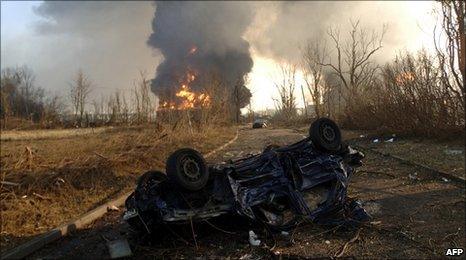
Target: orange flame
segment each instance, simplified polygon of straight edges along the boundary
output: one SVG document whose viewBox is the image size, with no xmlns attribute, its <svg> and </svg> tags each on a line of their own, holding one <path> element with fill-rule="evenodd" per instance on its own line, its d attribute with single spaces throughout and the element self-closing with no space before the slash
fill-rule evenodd
<svg viewBox="0 0 466 260">
<path fill-rule="evenodd" d="M 195 46 L 191 47 L 191 48 L 188 53 L 190 55 L 194 54 L 197 50 L 197 48 L 198 47 Z"/>
<path fill-rule="evenodd" d="M 414 81 L 415 77 L 415 74 L 411 72 L 403 72 L 399 74 L 398 74 L 395 79 L 397 84 L 405 84 Z"/>
<path fill-rule="evenodd" d="M 210 105 L 211 99 L 209 95 L 205 93 L 197 93 L 190 90 L 189 84 L 193 82 L 196 78 L 196 75 L 192 72 L 188 70 L 184 81 L 181 85 L 181 89 L 177 92 L 176 92 L 175 96 L 181 99 L 181 104 L 180 102 L 177 106 L 175 102 L 168 102 L 166 101 L 161 104 L 159 109 L 176 109 L 180 110 L 191 109 L 197 107 L 206 107 Z"/>
</svg>

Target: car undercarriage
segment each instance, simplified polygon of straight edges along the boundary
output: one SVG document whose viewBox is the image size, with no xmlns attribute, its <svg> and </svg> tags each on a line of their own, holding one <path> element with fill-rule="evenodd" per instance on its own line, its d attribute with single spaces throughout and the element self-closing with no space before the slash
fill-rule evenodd
<svg viewBox="0 0 466 260">
<path fill-rule="evenodd" d="M 126 201 L 127 210 L 123 218 L 136 229 L 150 233 L 160 225 L 169 224 L 178 224 L 209 219 L 228 214 L 242 217 L 253 223 L 265 224 L 272 230 L 288 230 L 303 221 L 324 225 L 357 225 L 370 219 L 359 201 L 348 197 L 347 190 L 349 182 L 357 167 L 361 166 L 364 155 L 360 152 L 341 142 L 340 130 L 334 122 L 324 117 L 315 121 L 310 127 L 309 136 L 298 142 L 283 146 L 272 145 L 265 148 L 263 152 L 247 156 L 243 158 L 218 164 L 207 164 L 200 153 L 190 148 L 180 149 L 171 154 L 167 161 L 166 172 L 150 171 L 142 175 L 135 190 Z"/>
</svg>

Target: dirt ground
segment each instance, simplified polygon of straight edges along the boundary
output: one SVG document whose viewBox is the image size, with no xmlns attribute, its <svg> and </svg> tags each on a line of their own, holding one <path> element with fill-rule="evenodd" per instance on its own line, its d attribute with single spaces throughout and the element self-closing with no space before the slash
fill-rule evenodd
<svg viewBox="0 0 466 260">
<path fill-rule="evenodd" d="M 333 257 L 337 256 L 367 258 L 432 258 L 445 257 L 446 248 L 465 248 L 465 185 L 444 181 L 433 172 L 423 170 L 400 162 L 389 157 L 366 153 L 365 164 L 353 178 L 349 190 L 349 196 L 361 198 L 366 209 L 374 218 L 371 223 L 358 229 L 348 229 L 341 227 L 326 228 L 308 224 L 299 226 L 288 234 L 277 234 L 272 237 L 258 229 L 259 238 L 264 242 L 258 247 L 251 247 L 248 242 L 249 226 L 229 220 L 221 222 L 224 226 L 208 226 L 196 223 L 193 227 L 197 240 L 193 239 L 191 228 L 187 226 L 171 233 L 157 234 L 150 238 L 133 233 L 121 219 L 122 210 L 118 212 L 111 212 L 85 229 L 77 231 L 72 235 L 47 246 L 30 257 L 33 258 L 110 258 L 106 243 L 118 239 L 128 239 L 134 258 L 191 258 L 196 257 L 219 258 L 259 259 L 269 257 Z M 284 144 L 296 141 L 303 137 L 302 131 L 286 129 L 245 129 L 240 132 L 238 140 L 209 161 L 217 162 L 259 151 L 269 143 Z M 345 135 L 354 136 L 353 132 Z"/>
<path fill-rule="evenodd" d="M 415 138 L 384 137 L 373 137 L 371 138 L 356 138 L 358 144 L 377 151 L 387 154 L 391 154 L 418 164 L 425 165 L 432 168 L 465 179 L 465 146 L 464 139 L 459 138 L 456 140 L 443 141 Z M 377 138 L 378 142 L 374 142 Z"/>
</svg>

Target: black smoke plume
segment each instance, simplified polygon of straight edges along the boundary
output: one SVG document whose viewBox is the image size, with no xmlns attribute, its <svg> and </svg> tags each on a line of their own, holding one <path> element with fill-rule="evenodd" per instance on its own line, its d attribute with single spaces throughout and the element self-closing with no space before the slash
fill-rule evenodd
<svg viewBox="0 0 466 260">
<path fill-rule="evenodd" d="M 165 60 L 157 67 L 155 79 L 151 83 L 152 91 L 163 101 L 179 102 L 174 94 L 186 80 L 187 73 L 195 73 L 196 79 L 188 85 L 192 91 L 199 92 L 203 90 L 202 79 L 214 71 L 233 92 L 238 85 L 247 90 L 250 97 L 250 92 L 244 86 L 244 76 L 251 71 L 253 64 L 249 49 L 249 43 L 241 37 L 253 18 L 254 13 L 248 4 L 244 2 L 187 2 L 157 2 L 155 14 L 152 24 L 153 32 L 148 41 L 149 46 L 160 50 Z"/>
</svg>

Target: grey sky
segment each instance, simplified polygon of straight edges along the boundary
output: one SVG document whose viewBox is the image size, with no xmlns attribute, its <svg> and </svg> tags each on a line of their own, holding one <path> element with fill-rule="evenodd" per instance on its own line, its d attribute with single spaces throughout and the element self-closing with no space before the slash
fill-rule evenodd
<svg viewBox="0 0 466 260">
<path fill-rule="evenodd" d="M 127 2 L 115 1 L 101 2 L 79 1 L 57 2 L 53 1 L 47 2 L 1 1 L 1 67 L 27 64 L 37 74 L 37 83 L 45 88 L 63 95 L 68 92 L 68 84 L 79 67 L 90 76 L 96 87 L 92 94 L 94 98 L 99 99 L 101 94 L 110 94 L 117 90 L 129 93 L 133 79 L 137 79 L 139 70 L 146 70 L 148 77 L 153 77 L 156 68 L 163 58 L 157 51 L 150 48 L 146 43 L 152 31 L 151 26 L 155 8 L 152 2 Z M 430 34 L 433 26 L 432 17 L 429 13 L 432 9 L 433 2 L 375 1 L 349 2 L 317 2 L 311 1 L 286 3 L 280 2 L 271 2 L 249 3 L 256 13 L 243 38 L 249 41 L 255 66 L 249 76 L 250 82 L 249 86 L 253 93 L 253 107 L 257 108 L 272 107 L 270 74 L 274 72 L 275 62 L 279 60 L 291 61 L 299 58 L 299 48 L 309 38 L 322 37 L 326 26 L 338 26 L 343 30 L 348 27 L 349 19 L 361 19 L 361 25 L 373 28 L 381 28 L 383 23 L 387 23 L 389 28 L 380 57 L 391 58 L 398 49 L 416 50 L 423 46 L 429 47 L 432 43 Z"/>
</svg>

